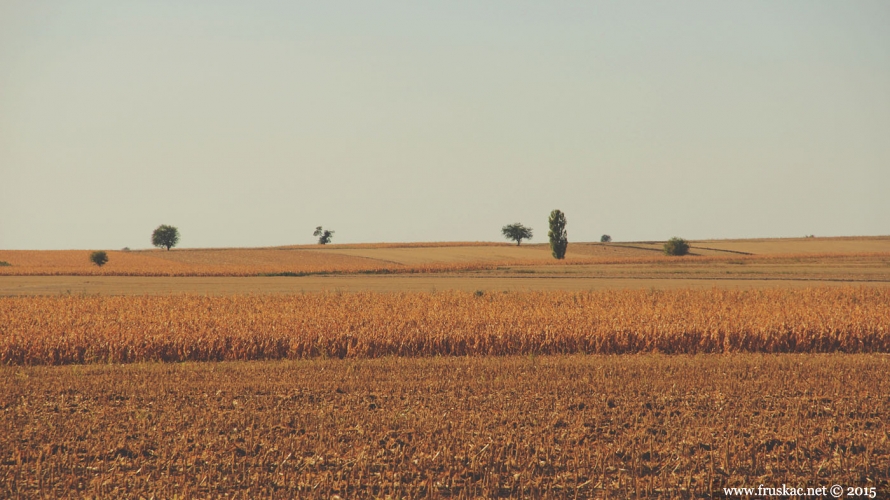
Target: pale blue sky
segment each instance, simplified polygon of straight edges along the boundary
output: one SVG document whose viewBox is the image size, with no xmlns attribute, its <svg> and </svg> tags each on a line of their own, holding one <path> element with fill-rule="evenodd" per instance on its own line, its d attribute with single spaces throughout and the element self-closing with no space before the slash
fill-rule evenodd
<svg viewBox="0 0 890 500">
<path fill-rule="evenodd" d="M 535 228 L 535 242 L 545 242 L 547 214 L 556 207 L 567 213 L 569 241 L 595 241 L 605 232 L 618 241 L 667 239 L 890 234 L 890 2 L 712 2 L 331 2 L 0 1 L 0 249 L 148 248 L 151 230 L 163 223 L 180 227 L 183 247 L 254 246 L 312 243 L 315 225 L 336 230 L 334 242 L 501 240 L 500 226 L 517 221 Z"/>
</svg>

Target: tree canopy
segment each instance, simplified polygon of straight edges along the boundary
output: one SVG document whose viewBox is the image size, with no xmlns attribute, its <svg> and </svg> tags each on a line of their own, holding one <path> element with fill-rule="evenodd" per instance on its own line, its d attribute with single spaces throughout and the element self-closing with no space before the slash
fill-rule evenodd
<svg viewBox="0 0 890 500">
<path fill-rule="evenodd" d="M 180 237 L 178 229 L 175 227 L 167 225 L 160 225 L 152 232 L 152 245 L 161 248 L 165 248 L 169 251 L 170 249 L 178 244 Z"/>
<path fill-rule="evenodd" d="M 510 240 L 516 241 L 518 247 L 521 243 L 521 240 L 526 239 L 532 239 L 533 235 L 532 228 L 526 227 L 520 223 L 516 223 L 512 224 L 506 225 L 502 228 L 502 233 L 504 237 Z"/>
</svg>

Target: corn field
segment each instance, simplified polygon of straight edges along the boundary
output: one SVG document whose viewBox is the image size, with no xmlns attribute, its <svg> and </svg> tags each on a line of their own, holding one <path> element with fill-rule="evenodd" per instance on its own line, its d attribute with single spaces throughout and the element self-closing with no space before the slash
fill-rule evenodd
<svg viewBox="0 0 890 500">
<path fill-rule="evenodd" d="M 890 353 L 890 288 L 823 287 L 806 289 L 637 291 L 619 290 L 580 293 L 553 291 L 546 292 L 330 293 L 286 295 L 221 296 L 174 295 L 162 296 L 57 296 L 0 298 L 0 365 L 57 365 L 66 364 L 328 358 L 374 358 L 386 356 L 440 356 L 662 353 L 721 353 L 744 352 L 785 353 Z"/>
</svg>

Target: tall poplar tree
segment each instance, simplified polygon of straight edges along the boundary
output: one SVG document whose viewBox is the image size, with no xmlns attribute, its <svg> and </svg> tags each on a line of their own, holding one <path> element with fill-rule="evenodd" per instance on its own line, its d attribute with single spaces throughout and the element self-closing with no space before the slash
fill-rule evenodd
<svg viewBox="0 0 890 500">
<path fill-rule="evenodd" d="M 550 215 L 549 220 L 549 225 L 550 229 L 548 233 L 553 257 L 557 259 L 564 259 L 568 244 L 566 228 L 566 218 L 564 213 L 559 210 L 553 210 Z"/>
</svg>

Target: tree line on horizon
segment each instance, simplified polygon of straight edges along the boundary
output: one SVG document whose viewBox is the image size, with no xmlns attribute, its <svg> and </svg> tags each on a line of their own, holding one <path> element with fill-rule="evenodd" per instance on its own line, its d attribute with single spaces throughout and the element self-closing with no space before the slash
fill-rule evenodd
<svg viewBox="0 0 890 500">
<path fill-rule="evenodd" d="M 551 251 L 554 258 L 559 259 L 564 259 L 568 244 L 565 213 L 558 209 L 551 212 L 549 218 L 549 228 L 548 235 Z M 524 239 L 529 240 L 533 238 L 533 229 L 517 222 L 503 226 L 501 231 L 505 238 L 516 242 L 518 247 Z M 664 244 L 663 250 L 666 255 L 675 256 L 687 255 L 689 248 L 688 242 L 681 238 L 673 237 Z M 613 240 L 609 234 L 603 234 L 600 240 L 601 243 L 609 243 Z"/>
<path fill-rule="evenodd" d="M 566 227 L 567 223 L 565 213 L 558 209 L 554 209 L 550 214 L 548 221 L 549 226 L 548 237 L 552 255 L 556 259 L 560 260 L 564 259 L 568 246 L 568 240 Z M 180 234 L 178 228 L 170 225 L 162 224 L 153 231 L 151 237 L 152 245 L 159 248 L 164 248 L 168 251 L 180 242 Z M 531 240 L 533 236 L 533 229 L 520 223 L 514 223 L 503 226 L 501 230 L 504 237 L 517 242 L 517 246 L 521 245 L 521 240 Z M 663 250 L 666 255 L 679 256 L 688 254 L 689 248 L 688 242 L 681 238 L 673 237 L 664 244 Z M 325 229 L 321 226 L 317 226 L 313 234 L 318 240 L 318 244 L 325 245 L 331 242 L 335 231 Z M 110 261 L 106 251 L 95 251 L 90 254 L 90 261 L 97 266 L 101 267 Z M 600 240 L 604 244 L 612 241 L 611 235 L 603 234 Z"/>
</svg>

